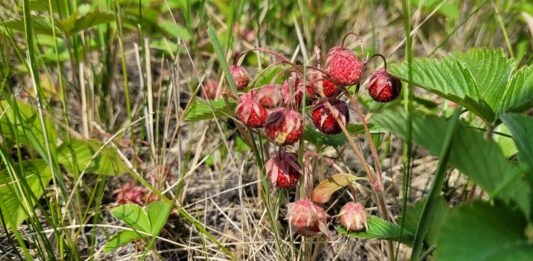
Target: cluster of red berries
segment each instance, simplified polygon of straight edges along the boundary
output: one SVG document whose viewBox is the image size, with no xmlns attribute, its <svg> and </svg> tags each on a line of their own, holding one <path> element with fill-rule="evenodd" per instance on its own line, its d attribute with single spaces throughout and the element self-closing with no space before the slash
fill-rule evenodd
<svg viewBox="0 0 533 261">
<path fill-rule="evenodd" d="M 113 194 L 116 194 L 116 201 L 119 205 L 133 203 L 140 205 L 146 205 L 152 202 L 157 200 L 157 195 L 153 194 L 146 188 L 142 186 L 133 185 L 128 183 L 129 184 L 124 184 L 121 188 L 114 191 Z"/>
<path fill-rule="evenodd" d="M 311 105 L 310 117 L 315 127 L 323 133 L 330 135 L 342 132 L 349 120 L 349 108 L 346 102 L 339 99 L 340 93 L 347 93 L 344 88 L 354 85 L 359 85 L 368 61 L 361 58 L 354 52 L 344 47 L 344 39 L 342 44 L 331 49 L 328 53 L 324 70 L 308 67 L 310 72 L 305 75 L 294 65 L 288 76 L 281 85 L 277 84 L 269 84 L 258 87 L 252 86 L 248 88 L 250 77 L 245 68 L 237 65 L 238 55 L 230 71 L 238 91 L 242 92 L 238 98 L 237 105 L 235 112 L 238 119 L 246 126 L 250 128 L 264 128 L 264 133 L 272 143 L 280 147 L 279 151 L 271 156 L 265 165 L 266 175 L 270 182 L 275 188 L 290 189 L 296 185 L 303 172 L 295 153 L 286 152 L 285 147 L 295 143 L 303 136 L 304 122 L 301 110 L 304 99 L 306 105 Z M 327 215 L 323 208 L 308 200 L 304 199 L 289 204 L 288 218 L 294 231 L 304 236 L 311 236 L 322 230 L 327 219 Z M 367 89 L 370 95 L 376 102 L 388 102 L 394 100 L 401 92 L 401 82 L 387 72 L 386 67 L 371 73 Z M 348 203 L 341 211 L 339 215 L 341 224 L 350 230 L 357 230 L 364 229 L 366 225 L 366 218 L 363 205 L 356 203 Z"/>
</svg>

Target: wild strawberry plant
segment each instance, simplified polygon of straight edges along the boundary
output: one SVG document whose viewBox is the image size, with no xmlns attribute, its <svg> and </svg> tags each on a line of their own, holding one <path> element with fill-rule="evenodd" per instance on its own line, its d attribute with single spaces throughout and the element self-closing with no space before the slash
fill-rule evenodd
<svg viewBox="0 0 533 261">
<path fill-rule="evenodd" d="M 332 236 L 326 225 L 334 222 L 338 233 L 351 237 L 372 238 L 396 241 L 413 247 L 413 260 L 429 254 L 440 260 L 491 260 L 504 256 L 516 256 L 517 260 L 526 260 L 533 248 L 530 244 L 531 198 L 531 162 L 527 156 L 520 156 L 518 161 L 506 159 L 495 137 L 495 129 L 504 124 L 512 134 L 520 155 L 529 155 L 531 140 L 526 137 L 533 119 L 517 113 L 533 104 L 532 66 L 518 68 L 513 60 L 506 57 L 501 50 L 475 49 L 462 53 L 455 53 L 440 59 L 415 59 L 411 65 L 413 84 L 458 104 L 453 115 L 439 116 L 423 103 L 417 104 L 410 113 L 395 104 L 374 112 L 368 125 L 359 103 L 367 95 L 359 90 L 363 81 L 369 96 L 376 102 L 391 102 L 401 94 L 402 81 L 409 80 L 407 63 L 387 64 L 385 57 L 379 54 L 366 58 L 344 47 L 345 36 L 342 44 L 331 49 L 324 64 L 318 60 L 316 66 L 295 65 L 279 54 L 274 54 L 280 61 L 257 74 L 271 73 L 271 82 L 254 80 L 245 88 L 240 87 L 237 94 L 226 89 L 224 104 L 216 100 L 203 106 L 206 113 L 231 116 L 250 130 L 241 133 L 258 154 L 258 162 L 263 162 L 257 150 L 270 147 L 274 152 L 262 154 L 268 159 L 261 168 L 270 185 L 262 188 L 270 192 L 262 198 L 271 202 L 279 202 L 280 190 L 292 189 L 297 183 L 299 199 L 287 204 L 286 218 L 289 223 L 288 231 L 305 237 Z M 368 214 L 360 199 L 349 202 L 337 213 L 328 214 L 325 210 L 335 191 L 352 188 L 355 183 L 362 184 L 361 178 L 346 174 L 337 174 L 319 183 L 303 156 L 312 150 L 305 141 L 322 146 L 340 146 L 348 144 L 356 154 L 361 154 L 352 136 L 365 133 L 370 138 L 369 125 L 387 129 L 401 137 L 411 136 L 413 142 L 440 158 L 431 191 L 425 199 L 405 210 L 406 215 L 395 220 L 388 216 L 386 207 L 379 201 L 383 187 L 379 164 L 371 168 L 363 156 L 359 157 L 367 179 L 367 184 L 374 192 L 379 217 Z M 456 169 L 468 177 L 488 195 L 487 199 L 450 208 L 441 193 L 447 169 Z M 364 78 L 370 69 L 369 60 L 375 57 L 383 58 L 384 67 L 371 70 L 366 82 Z M 489 234 L 493 237 L 509 232 L 506 237 L 484 241 L 476 240 L 479 234 Z M 350 109 L 358 112 L 360 127 L 350 122 Z M 232 101 L 237 95 L 239 100 L 234 116 L 226 110 L 233 107 Z M 479 251 L 464 249 L 465 242 L 474 242 Z M 191 109 L 188 113 L 190 121 L 198 117 L 198 109 Z M 266 139 L 267 143 L 256 144 L 259 137 Z M 231 75 L 228 80 L 240 81 L 237 75 Z M 412 127 L 411 134 L 406 127 L 410 120 Z M 243 114 L 245 104 L 252 108 Z M 274 83 L 282 77 L 282 85 Z M 280 208 L 273 208 L 275 217 Z M 513 225 L 506 221 L 513 219 Z"/>
</svg>

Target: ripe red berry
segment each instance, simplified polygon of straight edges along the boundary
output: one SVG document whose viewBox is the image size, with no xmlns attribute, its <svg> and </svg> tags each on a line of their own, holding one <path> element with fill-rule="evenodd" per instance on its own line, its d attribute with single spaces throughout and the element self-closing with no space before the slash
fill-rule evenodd
<svg viewBox="0 0 533 261">
<path fill-rule="evenodd" d="M 281 90 L 281 86 L 273 84 L 274 85 L 266 85 L 257 90 L 257 95 L 256 93 L 255 99 L 259 104 L 265 108 L 270 109 L 274 108 L 282 104 L 283 97 L 282 96 Z"/>
<path fill-rule="evenodd" d="M 332 82 L 326 79 L 323 79 L 322 84 L 323 92 L 326 97 L 335 97 L 339 94 L 341 90 Z"/>
<path fill-rule="evenodd" d="M 353 202 L 347 202 L 341 209 L 339 214 L 339 218 L 341 225 L 349 231 L 359 231 L 367 229 L 367 221 L 365 208 L 362 204 Z"/>
<path fill-rule="evenodd" d="M 303 199 L 292 203 L 288 204 L 288 211 L 287 218 L 289 222 L 292 232 L 297 233 L 303 236 L 312 236 L 316 235 L 319 231 L 327 231 L 326 225 L 327 219 L 327 214 L 322 207 L 316 205 L 310 200 Z"/>
<path fill-rule="evenodd" d="M 298 163 L 296 154 L 284 152 L 280 152 L 280 153 L 273 156 L 271 158 L 266 164 L 265 167 L 267 176 L 273 186 L 280 188 L 288 189 L 294 186 L 298 181 L 301 174 L 301 168 Z"/>
<path fill-rule="evenodd" d="M 300 139 L 303 133 L 303 129 L 304 125 L 303 122 L 302 115 L 296 111 L 286 108 L 279 108 L 271 112 L 267 119 L 265 126 L 266 135 L 271 141 L 280 146 L 285 145 L 293 144 Z"/>
<path fill-rule="evenodd" d="M 389 102 L 393 100 L 400 95 L 401 87 L 401 81 L 397 78 L 390 75 L 384 68 L 378 70 L 371 75 L 368 87 L 368 91 L 370 95 L 375 101 L 380 102 Z"/>
<path fill-rule="evenodd" d="M 203 89 L 204 98 L 205 97 L 210 100 L 218 98 L 220 94 L 220 92 L 218 96 L 217 94 L 219 87 L 218 82 L 214 80 L 211 79 L 210 78 L 204 86 Z"/>
<path fill-rule="evenodd" d="M 251 92 L 244 94 L 239 98 L 236 109 L 236 113 L 240 121 L 245 125 L 252 128 L 258 128 L 262 127 L 265 123 L 267 118 L 267 110 L 258 104 L 254 99 L 255 95 L 255 91 L 251 91 Z"/>
<path fill-rule="evenodd" d="M 344 86 L 353 85 L 359 82 L 361 78 L 363 72 L 364 66 L 364 62 L 358 58 L 356 54 L 349 50 L 343 47 L 338 46 L 331 49 L 328 54 L 325 71 L 326 71 L 330 79 L 336 84 L 340 86 Z"/>
<path fill-rule="evenodd" d="M 245 89 L 248 86 L 250 79 L 249 75 L 245 68 L 241 66 L 230 66 L 230 71 L 235 83 L 238 90 L 241 91 Z"/>
<path fill-rule="evenodd" d="M 321 132 L 328 134 L 336 134 L 341 132 L 342 130 L 336 119 L 337 117 L 345 126 L 349 120 L 348 105 L 344 102 L 333 98 L 328 99 L 333 108 L 333 114 L 327 105 L 325 101 L 321 101 L 317 103 L 314 107 L 312 111 L 311 117 L 314 124 Z"/>
</svg>

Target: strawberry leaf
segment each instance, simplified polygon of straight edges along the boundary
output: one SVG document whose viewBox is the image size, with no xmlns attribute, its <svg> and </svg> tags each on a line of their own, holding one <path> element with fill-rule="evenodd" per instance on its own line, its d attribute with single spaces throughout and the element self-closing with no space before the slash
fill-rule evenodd
<svg viewBox="0 0 533 261">
<path fill-rule="evenodd" d="M 530 211 L 530 188 L 526 182 L 519 178 L 520 168 L 506 159 L 497 143 L 491 140 L 487 140 L 482 132 L 469 128 L 460 122 L 452 143 L 449 164 L 468 176 L 486 191 L 490 196 L 506 200 L 514 200 L 527 215 Z M 418 112 L 412 114 L 412 121 L 413 127 L 412 138 L 415 143 L 427 149 L 431 154 L 438 156 L 442 147 L 448 123 L 447 119 L 438 117 L 434 115 L 427 115 Z M 403 110 L 387 110 L 373 117 L 372 122 L 393 132 L 403 137 L 407 137 L 407 113 Z"/>
<path fill-rule="evenodd" d="M 527 222 L 522 214 L 506 206 L 500 204 L 492 205 L 487 202 L 477 201 L 471 204 L 466 204 L 451 211 L 441 230 L 437 243 L 435 255 L 435 260 L 441 260 L 445 261 L 450 260 L 456 261 L 485 260 L 514 260 L 512 261 L 530 260 L 533 255 L 533 244 L 529 242 L 524 233 Z"/>
<path fill-rule="evenodd" d="M 403 243 L 409 245 L 412 243 L 414 236 L 412 232 L 404 228 L 403 231 L 399 225 L 394 224 L 382 219 L 375 216 L 368 216 L 367 222 L 368 230 L 361 232 L 350 232 L 341 226 L 337 226 L 336 229 L 340 234 L 350 237 L 368 239 L 379 239 L 392 240 Z"/>
</svg>

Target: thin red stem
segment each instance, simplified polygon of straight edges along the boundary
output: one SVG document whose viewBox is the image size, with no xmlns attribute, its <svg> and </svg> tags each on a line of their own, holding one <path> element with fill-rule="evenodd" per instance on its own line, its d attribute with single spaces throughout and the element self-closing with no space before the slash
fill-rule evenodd
<svg viewBox="0 0 533 261">
<path fill-rule="evenodd" d="M 386 59 L 383 55 L 378 53 L 379 54 L 375 54 L 370 57 L 365 61 L 365 65 L 372 59 L 378 57 L 382 58 L 382 59 L 384 63 L 384 69 L 387 70 L 387 63 Z"/>
</svg>

